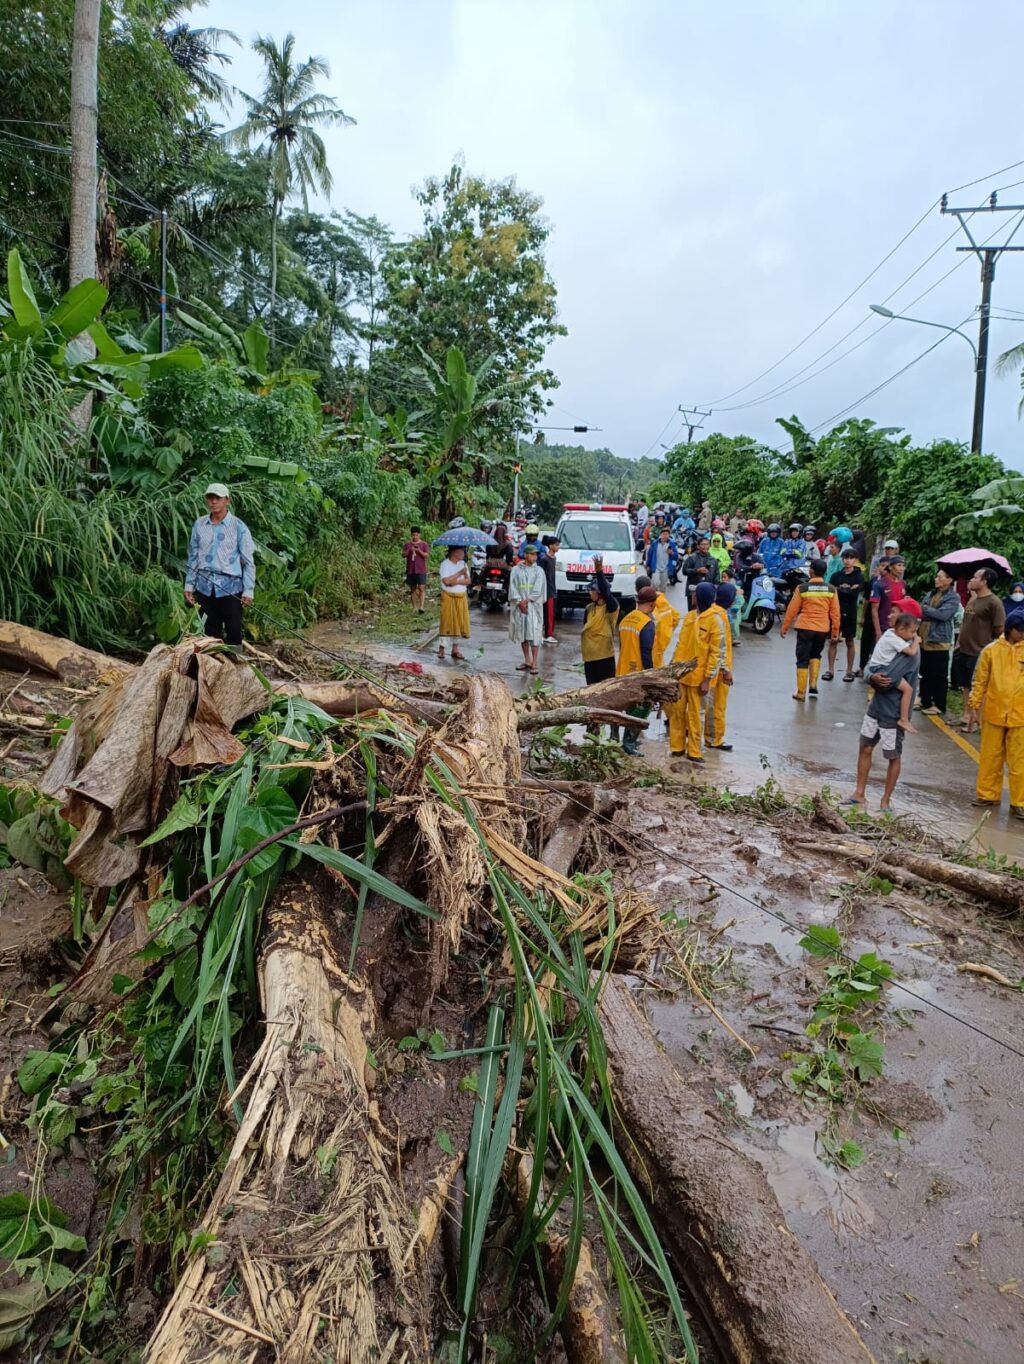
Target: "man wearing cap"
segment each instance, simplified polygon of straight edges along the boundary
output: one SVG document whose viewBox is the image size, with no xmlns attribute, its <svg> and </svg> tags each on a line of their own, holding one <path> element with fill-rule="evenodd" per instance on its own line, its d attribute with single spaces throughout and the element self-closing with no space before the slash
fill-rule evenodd
<svg viewBox="0 0 1024 1364">
<path fill-rule="evenodd" d="M 636 608 L 619 623 L 620 653 L 615 675 L 622 676 L 654 668 L 653 657 L 656 633 L 653 615 L 658 596 L 657 590 L 651 585 L 636 590 Z M 627 727 L 623 737 L 623 749 L 632 756 L 638 756 L 640 730 Z M 627 713 L 638 718 L 646 718 L 651 708 L 646 703 L 627 708 Z"/>
<path fill-rule="evenodd" d="M 970 717 L 981 720 L 981 738 L 975 806 L 997 806 L 1001 799 L 1004 767 L 1008 770 L 1011 814 L 1019 820 L 1024 820 L 1024 610 L 1013 610 L 1006 616 L 1003 635 L 983 649 L 978 659 L 969 698 Z"/>
<path fill-rule="evenodd" d="M 538 647 L 543 637 L 543 614 L 547 587 L 544 571 L 537 563 L 538 545 L 528 540 L 522 547 L 523 562 L 513 568 L 510 576 L 509 599 L 512 608 L 509 620 L 509 636 L 512 641 L 520 644 L 523 652 L 523 662 L 517 666 L 517 670 L 537 674 Z"/>
<path fill-rule="evenodd" d="M 525 527 L 524 538 L 518 549 L 518 556 L 521 562 L 524 557 L 524 552 L 527 545 L 534 545 L 538 556 L 538 562 L 542 563 L 546 555 L 546 549 L 539 541 L 539 528 L 535 523 L 530 523 Z"/>
<path fill-rule="evenodd" d="M 207 635 L 237 647 L 242 644 L 242 607 L 252 605 L 255 581 L 254 546 L 249 528 L 229 510 L 230 494 L 228 487 L 221 483 L 210 483 L 204 497 L 209 512 L 195 521 L 191 532 L 184 595 L 189 605 L 198 605 Z"/>
<path fill-rule="evenodd" d="M 877 573 L 879 564 L 883 558 L 888 559 L 899 553 L 899 544 L 895 538 L 890 537 L 884 541 L 881 551 L 875 554 L 872 558 L 870 565 L 870 577 L 874 577 Z"/>
</svg>

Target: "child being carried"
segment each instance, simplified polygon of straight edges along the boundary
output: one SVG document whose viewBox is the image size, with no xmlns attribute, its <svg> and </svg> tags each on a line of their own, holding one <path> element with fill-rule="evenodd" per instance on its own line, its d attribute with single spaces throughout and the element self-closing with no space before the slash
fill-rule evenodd
<svg viewBox="0 0 1024 1364">
<path fill-rule="evenodd" d="M 899 657 L 915 658 L 919 649 L 918 632 L 920 618 L 912 608 L 919 612 L 921 607 L 911 599 L 899 602 L 901 610 L 876 644 L 868 664 L 867 675 L 887 672 L 889 666 Z M 910 719 L 915 687 L 902 677 L 898 684 L 901 702 L 898 726 L 908 733 L 916 733 Z"/>
</svg>

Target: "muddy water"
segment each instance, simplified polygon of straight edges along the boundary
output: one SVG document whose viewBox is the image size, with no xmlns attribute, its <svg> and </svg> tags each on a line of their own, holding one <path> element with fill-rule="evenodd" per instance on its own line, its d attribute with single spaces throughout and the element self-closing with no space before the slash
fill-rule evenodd
<svg viewBox="0 0 1024 1364">
<path fill-rule="evenodd" d="M 1020 994 L 956 972 L 956 962 L 971 960 L 994 964 L 1014 980 L 1024 974 L 1024 955 L 1014 937 L 963 914 L 958 935 L 950 938 L 908 915 L 923 906 L 898 896 L 867 898 L 842 914 L 835 893 L 845 872 L 820 860 L 794 865 L 762 826 L 754 848 L 742 823 L 666 800 L 646 824 L 665 853 L 644 870 L 662 904 L 718 936 L 713 951 L 728 947 L 732 955 L 716 979 L 715 1005 L 758 1052 L 753 1060 L 689 997 L 673 1002 L 648 995 L 649 1014 L 670 1056 L 688 1072 L 699 1061 L 707 1103 L 718 1107 L 734 1142 L 760 1163 L 790 1223 L 880 1361 L 930 1361 L 934 1364 L 999 1364 L 1024 1358 L 1024 1238 L 1022 1231 L 1022 1060 L 967 1027 L 974 1025 L 1024 1051 L 1024 1015 Z M 839 921 L 850 952 L 874 950 L 891 964 L 910 995 L 890 986 L 877 1028 L 885 1044 L 885 1076 L 866 1089 L 860 1111 L 844 1120 L 842 1134 L 863 1146 L 867 1161 L 857 1171 L 839 1172 L 823 1163 L 817 1137 L 824 1116 L 788 1090 L 783 1078 L 821 985 L 820 969 L 797 946 L 797 936 L 766 915 L 772 909 L 794 924 Z M 719 886 L 679 867 L 677 856 L 708 874 Z"/>
</svg>

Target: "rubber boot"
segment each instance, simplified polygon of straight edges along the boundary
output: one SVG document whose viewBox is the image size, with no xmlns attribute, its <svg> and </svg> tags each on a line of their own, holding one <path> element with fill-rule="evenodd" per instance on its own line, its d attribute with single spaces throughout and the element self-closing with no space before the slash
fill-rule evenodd
<svg viewBox="0 0 1024 1364">
<path fill-rule="evenodd" d="M 809 666 L 809 695 L 812 697 L 818 697 L 818 681 L 821 663 L 819 659 L 811 659 Z"/>
<path fill-rule="evenodd" d="M 808 669 L 804 668 L 797 668 L 797 689 L 793 694 L 793 699 L 801 702 L 805 702 L 808 682 Z"/>
</svg>

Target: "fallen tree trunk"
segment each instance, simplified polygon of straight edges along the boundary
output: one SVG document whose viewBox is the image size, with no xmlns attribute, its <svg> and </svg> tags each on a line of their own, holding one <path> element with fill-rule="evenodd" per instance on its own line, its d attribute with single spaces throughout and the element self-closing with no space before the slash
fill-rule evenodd
<svg viewBox="0 0 1024 1364">
<path fill-rule="evenodd" d="M 760 1168 L 727 1140 L 719 1122 L 705 1111 L 702 1096 L 688 1085 L 664 1053 L 621 979 L 611 976 L 607 981 L 600 1006 L 613 1091 L 620 1114 L 632 1140 L 621 1149 L 639 1185 L 648 1190 L 655 1219 L 673 1244 L 679 1270 L 730 1364 L 872 1364 L 873 1357 L 787 1225 L 777 1200 Z"/>
<path fill-rule="evenodd" d="M 451 705 L 425 698 L 414 697 L 368 682 L 306 682 L 296 681 L 276 684 L 273 691 L 278 695 L 299 696 L 317 705 L 329 715 L 340 718 L 382 710 L 403 713 L 436 726 L 444 722 L 454 711 Z"/>
<path fill-rule="evenodd" d="M 68 685 L 91 684 L 115 680 L 118 675 L 127 676 L 135 671 L 133 665 L 86 648 L 69 641 L 15 622 L 3 620 L 0 624 L 0 659 L 6 664 L 52 674 Z"/>
<path fill-rule="evenodd" d="M 590 686 L 530 699 L 524 708 L 523 713 L 579 706 L 609 709 L 622 712 L 635 705 L 676 701 L 679 697 L 679 678 L 691 672 L 696 662 L 692 660 L 656 669 L 614 677 Z"/>
<path fill-rule="evenodd" d="M 250 1089 L 249 1104 L 201 1228 L 214 1239 L 187 1267 L 150 1340 L 145 1357 L 149 1364 L 255 1361 L 268 1340 L 284 1364 L 329 1357 L 339 1361 L 424 1360 L 419 1332 L 398 1317 L 421 1323 L 430 1319 L 430 1306 L 419 1301 L 416 1278 L 402 1264 L 414 1225 L 399 1197 L 376 1134 L 375 1110 L 365 1082 L 367 1046 L 376 1021 L 372 994 L 340 967 L 319 897 L 279 904 L 269 911 L 260 975 L 267 1037 L 232 1099 Z"/>
<path fill-rule="evenodd" d="M 648 720 L 602 706 L 580 704 L 524 713 L 518 717 L 518 728 L 521 733 L 561 725 L 586 724 L 607 724 L 645 729 L 650 725 Z"/>
<path fill-rule="evenodd" d="M 902 847 L 897 849 L 887 845 L 836 837 L 823 840 L 819 837 L 813 846 L 817 852 L 825 853 L 832 849 L 851 860 L 896 870 L 907 871 L 924 880 L 948 888 L 953 888 L 973 897 L 1009 907 L 1018 912 L 1024 909 L 1024 881 L 952 862 L 933 853 L 917 853 Z"/>
</svg>

